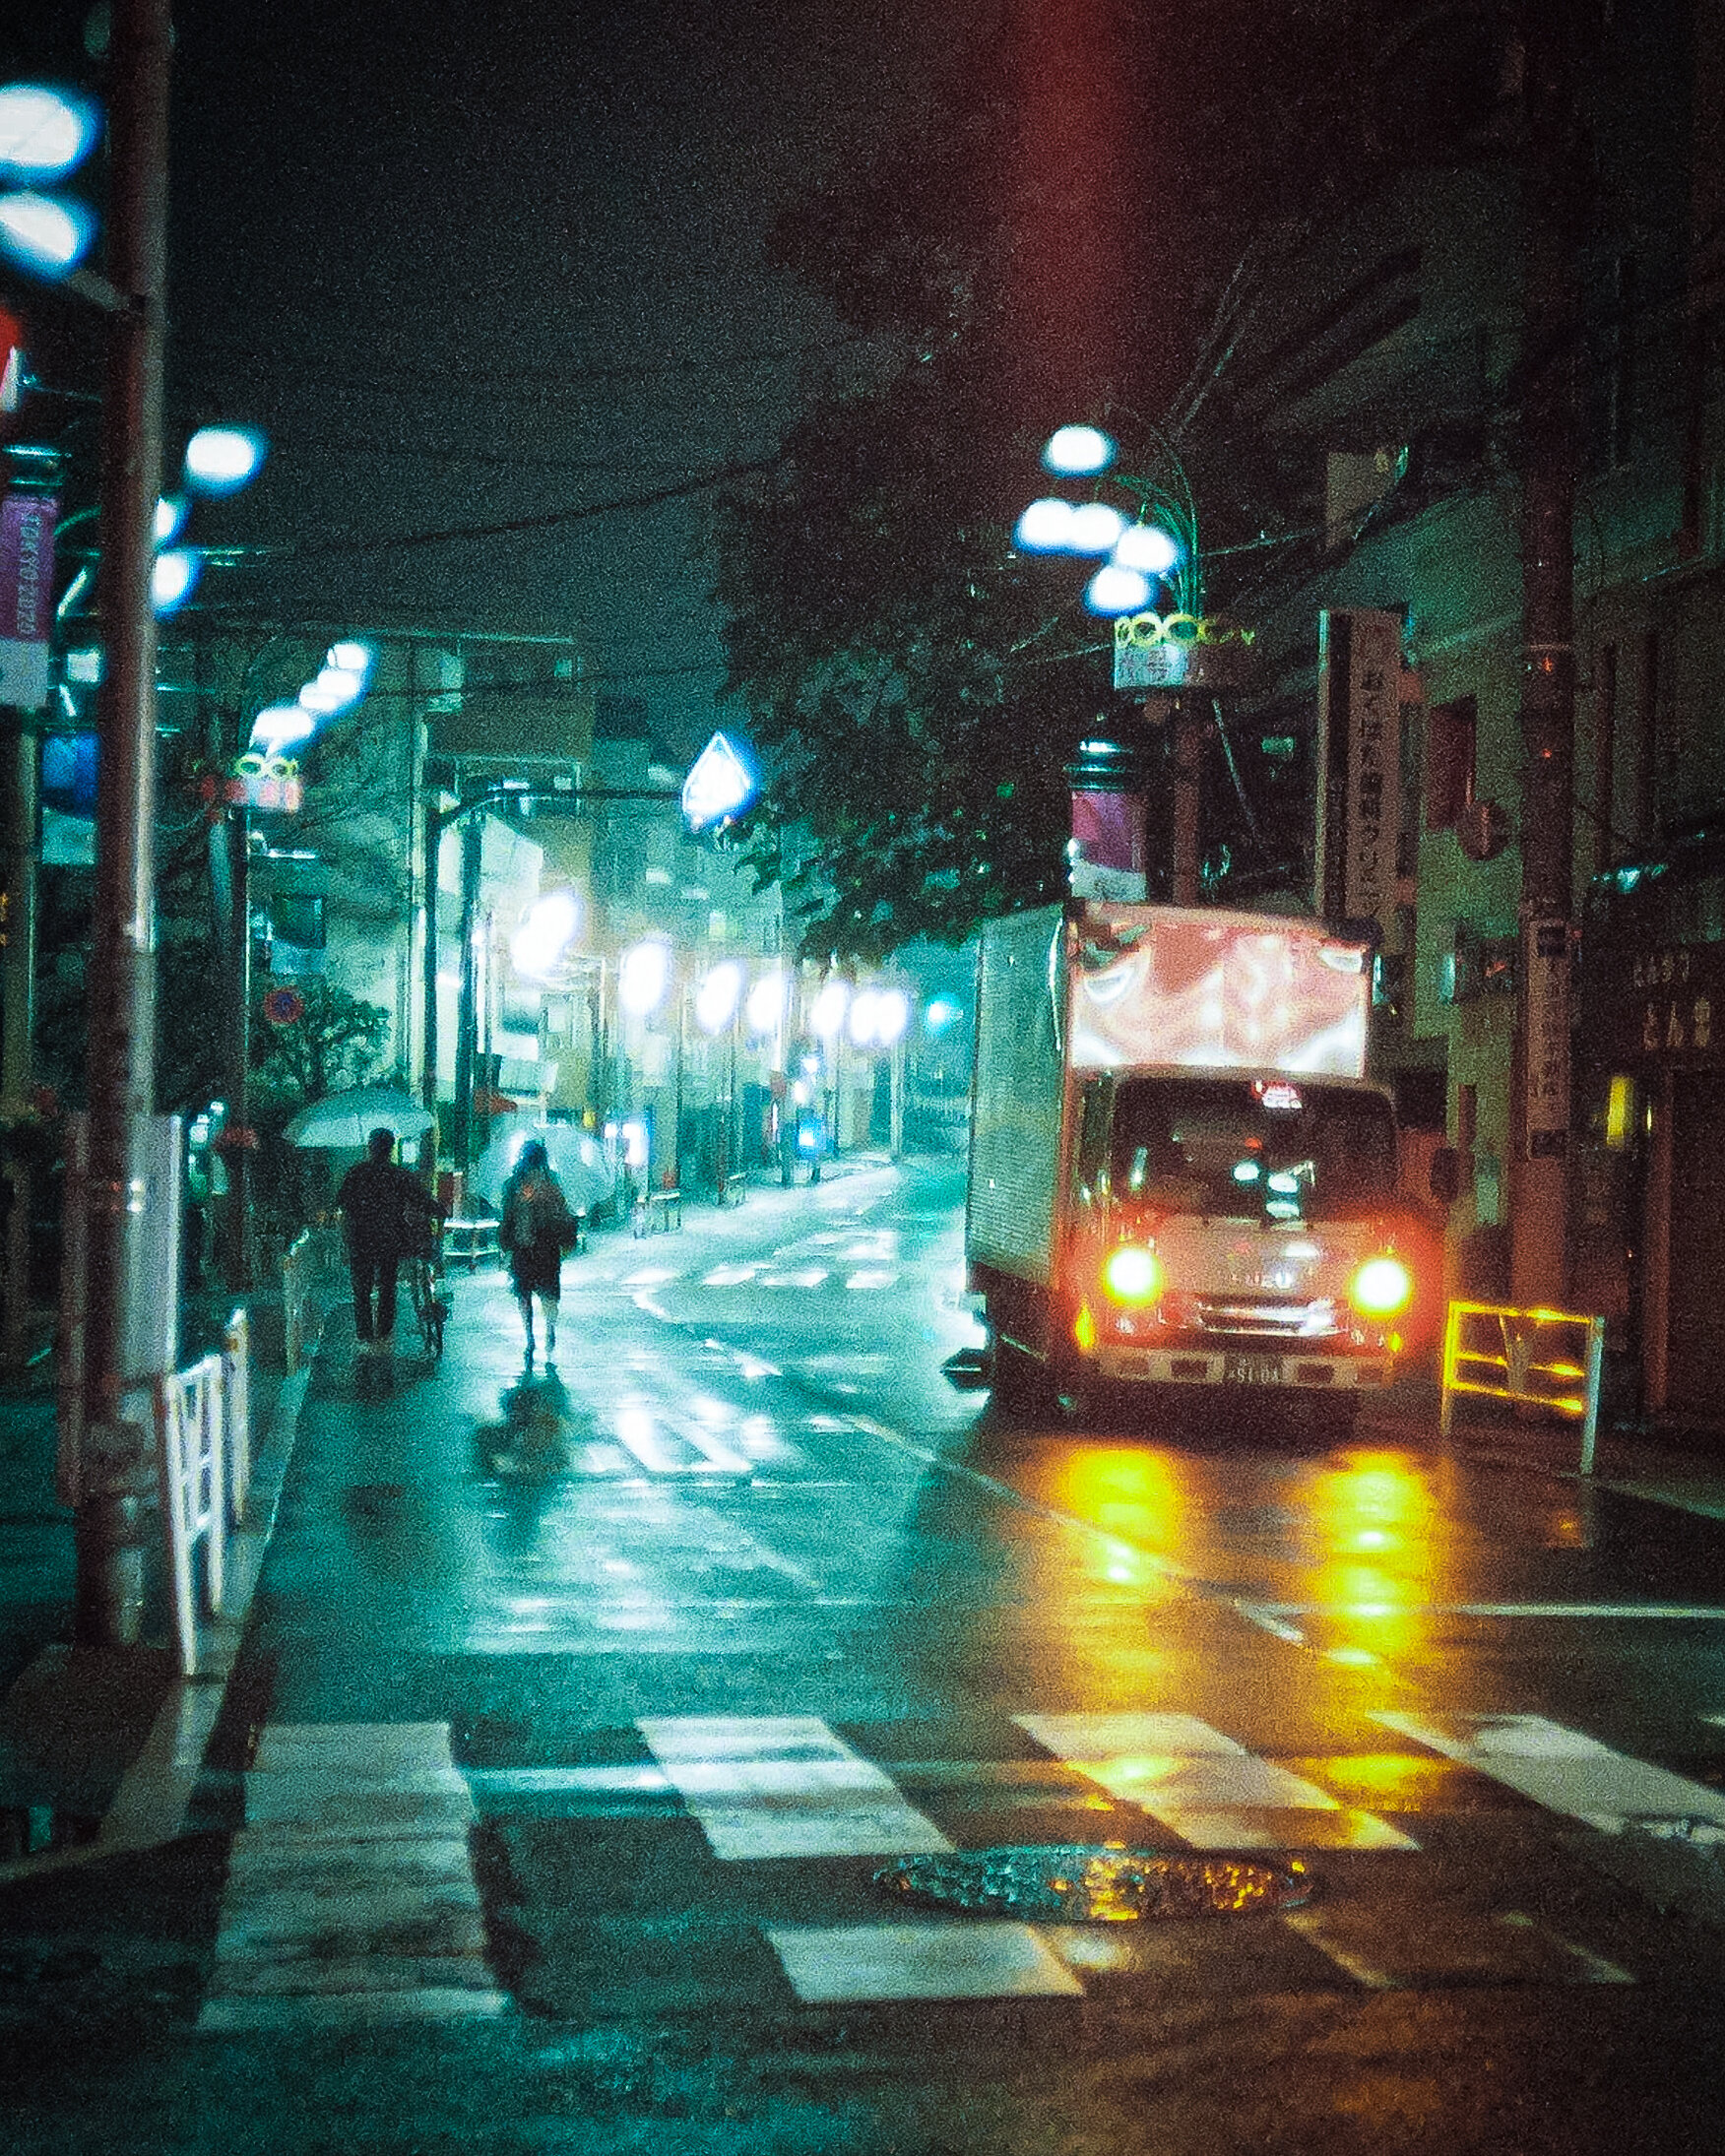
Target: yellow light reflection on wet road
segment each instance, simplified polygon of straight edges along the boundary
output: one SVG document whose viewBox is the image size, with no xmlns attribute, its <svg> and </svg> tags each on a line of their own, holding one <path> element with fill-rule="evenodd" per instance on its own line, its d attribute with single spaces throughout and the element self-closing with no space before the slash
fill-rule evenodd
<svg viewBox="0 0 1725 2156">
<path fill-rule="evenodd" d="M 1334 1614 L 1346 1632 L 1327 1657 L 1341 1666 L 1370 1667 L 1381 1659 L 1406 1653 L 1420 1635 L 1419 1607 L 1438 1599 L 1434 1584 L 1442 1554 L 1433 1543 L 1437 1513 L 1425 1471 L 1397 1452 L 1374 1450 L 1351 1452 L 1326 1465 L 1315 1480 L 1310 1513 L 1313 1538 L 1323 1552 L 1304 1599 Z"/>
<path fill-rule="evenodd" d="M 1182 1479 L 1179 1457 L 1149 1447 L 1079 1444 L 1061 1456 L 1048 1486 L 1039 1491 L 1045 1502 L 1118 1539 L 1114 1545 L 1097 1544 L 1096 1560 L 1103 1576 L 1118 1584 L 1146 1584 L 1167 1575 L 1145 1559 L 1154 1556 L 1184 1566 L 1185 1524 L 1195 1494 Z"/>
</svg>

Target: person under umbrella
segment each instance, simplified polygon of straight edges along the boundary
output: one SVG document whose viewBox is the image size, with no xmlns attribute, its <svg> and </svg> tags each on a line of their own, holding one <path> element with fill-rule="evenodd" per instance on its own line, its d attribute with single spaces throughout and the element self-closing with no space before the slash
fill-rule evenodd
<svg viewBox="0 0 1725 2156">
<path fill-rule="evenodd" d="M 530 1366 L 535 1359 L 534 1299 L 537 1295 L 543 1307 L 546 1362 L 554 1360 L 562 1258 L 576 1243 L 577 1224 L 561 1184 L 550 1167 L 545 1144 L 536 1139 L 525 1146 L 503 1191 L 498 1241 L 507 1255 L 513 1290 L 521 1309 L 526 1336 L 526 1362 Z"/>
<path fill-rule="evenodd" d="M 422 1221 L 441 1220 L 444 1210 L 411 1173 L 394 1163 L 395 1133 L 379 1126 L 368 1134 L 366 1159 L 348 1171 L 338 1194 L 352 1283 L 355 1325 L 360 1354 L 387 1354 L 391 1347 L 396 1313 L 400 1260 L 417 1245 Z"/>
</svg>

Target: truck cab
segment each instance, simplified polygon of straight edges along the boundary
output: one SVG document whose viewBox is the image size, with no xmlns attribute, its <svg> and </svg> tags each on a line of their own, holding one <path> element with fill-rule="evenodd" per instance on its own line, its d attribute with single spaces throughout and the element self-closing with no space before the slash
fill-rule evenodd
<svg viewBox="0 0 1725 2156">
<path fill-rule="evenodd" d="M 1099 1073 L 1082 1084 L 1074 1122 L 1067 1250 L 1059 1270 L 1068 1284 L 1074 1349 L 1109 1382 L 1283 1385 L 1347 1392 L 1387 1384 L 1413 1318 L 1421 1268 L 1413 1226 L 1398 1203 L 1395 1128 L 1389 1096 L 1372 1084 L 1243 1073 Z"/>
<path fill-rule="evenodd" d="M 1398 1143 L 1389 1092 L 1368 1078 L 1369 949 L 1315 920 L 1093 900 L 990 922 L 982 935 L 966 1233 L 970 1287 L 982 1298 L 996 1391 L 1049 1381 L 1065 1394 L 1107 1385 L 1272 1388 L 1335 1396 L 1342 1420 L 1362 1395 L 1384 1384 L 1429 1323 L 1440 1272 L 1438 1244 L 1424 1217 L 1397 1195 Z"/>
</svg>

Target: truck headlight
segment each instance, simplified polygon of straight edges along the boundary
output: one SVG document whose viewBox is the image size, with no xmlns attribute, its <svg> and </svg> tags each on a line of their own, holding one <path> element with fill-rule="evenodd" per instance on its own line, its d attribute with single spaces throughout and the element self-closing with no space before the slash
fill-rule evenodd
<svg viewBox="0 0 1725 2156">
<path fill-rule="evenodd" d="M 1401 1259 L 1383 1255 L 1365 1261 L 1354 1274 L 1349 1291 L 1350 1299 L 1358 1313 L 1371 1318 L 1388 1318 L 1403 1309 L 1412 1299 L 1414 1288 L 1412 1275 Z"/>
<path fill-rule="evenodd" d="M 1111 1300 L 1121 1305 L 1142 1306 L 1152 1303 L 1160 1298 L 1166 1285 L 1165 1268 L 1156 1252 L 1139 1244 L 1121 1244 L 1110 1252 L 1103 1266 L 1103 1285 Z"/>
</svg>

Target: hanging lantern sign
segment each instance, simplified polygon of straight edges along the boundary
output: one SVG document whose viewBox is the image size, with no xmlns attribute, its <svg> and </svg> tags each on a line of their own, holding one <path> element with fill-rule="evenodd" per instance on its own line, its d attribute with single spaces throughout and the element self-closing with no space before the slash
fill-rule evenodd
<svg viewBox="0 0 1725 2156">
<path fill-rule="evenodd" d="M 231 801 L 258 809 L 292 813 L 302 806 L 303 793 L 295 760 L 273 753 L 248 751 L 235 760 L 226 797 Z"/>
</svg>

